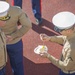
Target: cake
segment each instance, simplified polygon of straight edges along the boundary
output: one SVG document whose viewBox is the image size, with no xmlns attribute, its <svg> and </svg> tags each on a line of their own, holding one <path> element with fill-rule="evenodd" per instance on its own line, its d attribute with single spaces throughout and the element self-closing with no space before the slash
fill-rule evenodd
<svg viewBox="0 0 75 75">
<path fill-rule="evenodd" d="M 48 50 L 47 46 L 43 45 L 40 45 L 38 46 L 34 49 L 34 52 L 37 54 L 39 54 L 43 52 L 47 52 Z"/>
</svg>

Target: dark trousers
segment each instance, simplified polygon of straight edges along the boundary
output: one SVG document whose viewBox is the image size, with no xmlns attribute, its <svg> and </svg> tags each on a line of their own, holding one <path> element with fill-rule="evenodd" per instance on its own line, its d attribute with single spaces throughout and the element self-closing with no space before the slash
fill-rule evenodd
<svg viewBox="0 0 75 75">
<path fill-rule="evenodd" d="M 41 19 L 41 0 L 31 0 L 32 2 L 32 8 L 35 18 L 39 20 Z"/>
<path fill-rule="evenodd" d="M 0 75 L 5 75 L 5 67 L 0 70 Z"/>
<path fill-rule="evenodd" d="M 15 75 L 24 75 L 23 62 L 23 47 L 22 40 L 20 40 L 20 41 L 14 44 L 8 45 L 7 44 L 7 49 L 8 55 L 10 59 L 10 63 L 12 68 L 12 70 L 14 74 Z"/>
<path fill-rule="evenodd" d="M 63 72 L 60 70 L 59 75 L 75 75 L 75 73 L 69 74 L 67 74 Z"/>
<path fill-rule="evenodd" d="M 21 7 L 22 9 L 22 0 L 14 0 L 14 5 L 17 6 Z"/>
</svg>

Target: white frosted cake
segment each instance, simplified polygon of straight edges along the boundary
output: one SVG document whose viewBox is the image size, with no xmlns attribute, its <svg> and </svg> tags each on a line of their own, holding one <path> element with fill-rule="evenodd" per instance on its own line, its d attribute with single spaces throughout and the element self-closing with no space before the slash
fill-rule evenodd
<svg viewBox="0 0 75 75">
<path fill-rule="evenodd" d="M 41 45 L 37 46 L 34 50 L 34 51 L 36 54 L 40 54 L 40 52 L 47 52 L 48 50 L 47 46 Z"/>
</svg>

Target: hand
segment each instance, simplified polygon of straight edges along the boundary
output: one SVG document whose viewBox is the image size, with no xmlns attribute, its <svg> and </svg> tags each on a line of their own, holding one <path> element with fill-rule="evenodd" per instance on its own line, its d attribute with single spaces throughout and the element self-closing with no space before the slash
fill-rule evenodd
<svg viewBox="0 0 75 75">
<path fill-rule="evenodd" d="M 46 52 L 41 53 L 40 51 L 40 56 L 44 58 L 47 58 L 48 57 L 48 53 Z"/>
<path fill-rule="evenodd" d="M 11 36 L 7 35 L 6 38 L 7 43 L 8 42 L 13 40 Z"/>
<path fill-rule="evenodd" d="M 48 35 L 44 34 L 40 34 L 40 39 L 43 41 L 49 41 L 50 39 L 50 37 Z"/>
</svg>

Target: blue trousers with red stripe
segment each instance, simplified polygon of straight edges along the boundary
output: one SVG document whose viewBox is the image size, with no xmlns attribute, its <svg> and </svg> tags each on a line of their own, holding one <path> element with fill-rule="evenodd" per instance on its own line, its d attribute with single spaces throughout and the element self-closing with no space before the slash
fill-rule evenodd
<svg viewBox="0 0 75 75">
<path fill-rule="evenodd" d="M 14 5 L 17 6 L 21 7 L 22 9 L 22 0 L 14 0 Z"/>
<path fill-rule="evenodd" d="M 31 0 L 32 2 L 32 8 L 35 18 L 39 20 L 41 19 L 41 0 Z"/>
<path fill-rule="evenodd" d="M 14 44 L 7 45 L 7 51 L 10 61 L 10 65 L 11 63 L 12 70 L 14 74 L 15 75 L 24 75 L 23 62 L 23 47 L 22 40 L 20 40 L 20 41 Z"/>
</svg>

